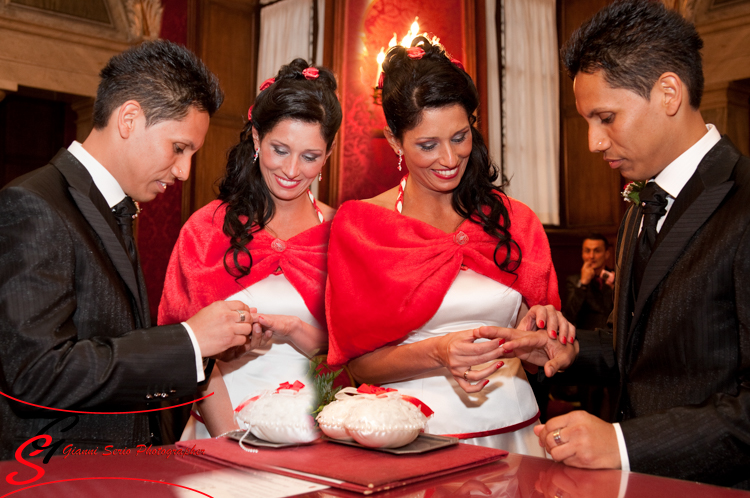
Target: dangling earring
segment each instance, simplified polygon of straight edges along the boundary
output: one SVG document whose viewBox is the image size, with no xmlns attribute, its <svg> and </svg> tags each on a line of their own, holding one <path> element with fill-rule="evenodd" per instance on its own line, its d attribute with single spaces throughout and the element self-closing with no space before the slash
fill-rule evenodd
<svg viewBox="0 0 750 498">
<path fill-rule="evenodd" d="M 259 149 L 256 149 L 255 151 L 253 163 L 254 163 L 258 160 L 259 154 Z"/>
<path fill-rule="evenodd" d="M 318 181 L 322 181 L 322 170 L 319 174 L 318 179 Z"/>
<path fill-rule="evenodd" d="M 402 164 L 403 156 L 401 151 L 399 151 L 398 154 L 399 158 L 398 165 L 398 171 L 401 171 L 402 169 Z"/>
</svg>

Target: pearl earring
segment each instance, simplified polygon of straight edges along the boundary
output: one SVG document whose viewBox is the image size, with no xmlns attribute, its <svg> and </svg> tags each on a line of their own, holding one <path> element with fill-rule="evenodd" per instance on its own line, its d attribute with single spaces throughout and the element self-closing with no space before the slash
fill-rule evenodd
<svg viewBox="0 0 750 498">
<path fill-rule="evenodd" d="M 402 169 L 402 164 L 403 156 L 401 151 L 399 151 L 398 154 L 399 158 L 398 165 L 398 171 L 401 171 Z"/>
<path fill-rule="evenodd" d="M 322 181 L 322 170 L 319 174 L 318 179 L 318 181 Z"/>
</svg>

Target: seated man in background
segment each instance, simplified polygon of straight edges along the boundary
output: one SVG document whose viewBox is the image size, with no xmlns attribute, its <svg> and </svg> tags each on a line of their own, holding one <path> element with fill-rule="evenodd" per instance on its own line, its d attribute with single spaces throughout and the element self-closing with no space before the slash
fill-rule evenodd
<svg viewBox="0 0 750 498">
<path fill-rule="evenodd" d="M 580 273 L 568 276 L 566 280 L 566 296 L 562 311 L 565 317 L 579 329 L 592 330 L 606 327 L 614 305 L 614 287 L 615 275 L 613 271 L 605 266 L 610 257 L 610 245 L 606 237 L 599 233 L 591 233 L 583 240 L 582 247 L 583 264 Z M 611 420 L 611 412 L 608 387 L 595 382 L 586 385 L 579 382 L 574 385 L 556 385 L 551 387 L 550 392 L 552 400 L 547 406 L 548 418 L 563 413 L 574 407 L 578 407 L 605 420 Z M 564 375 L 555 383 L 566 383 Z"/>
<path fill-rule="evenodd" d="M 608 240 L 602 234 L 592 233 L 583 240 L 582 253 L 583 265 L 579 274 L 569 276 L 566 281 L 567 297 L 562 311 L 565 317 L 578 328 L 592 330 L 605 327 L 614 304 L 613 293 L 615 276 L 613 271 L 605 268 L 606 263 L 610 256 L 610 248 Z"/>
</svg>

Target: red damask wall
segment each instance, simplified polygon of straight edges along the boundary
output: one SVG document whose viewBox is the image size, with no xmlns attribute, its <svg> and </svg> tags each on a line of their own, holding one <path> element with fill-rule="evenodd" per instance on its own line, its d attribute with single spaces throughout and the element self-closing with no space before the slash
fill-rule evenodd
<svg viewBox="0 0 750 498">
<path fill-rule="evenodd" d="M 142 211 L 139 216 L 138 237 L 139 252 L 149 298 L 152 321 L 156 320 L 158 304 L 160 300 L 167 266 L 173 247 L 176 242 L 181 226 L 182 182 L 177 182 L 153 201 L 142 205 Z M 162 0 L 163 12 L 161 38 L 185 45 L 187 40 L 187 0 Z"/>
<path fill-rule="evenodd" d="M 375 58 L 382 46 L 386 48 L 395 31 L 399 40 L 406 34 L 415 17 L 419 16 L 420 32 L 438 36 L 448 52 L 455 58 L 464 59 L 464 39 L 463 0 L 430 1 L 414 0 L 407 2 L 400 0 L 355 0 L 346 2 L 346 22 L 344 33 L 337 36 L 336 42 L 344 45 L 343 67 L 339 76 L 340 97 L 343 107 L 343 121 L 339 139 L 342 143 L 337 203 L 352 199 L 369 198 L 396 185 L 404 173 L 397 170 L 397 156 L 390 148 L 380 132 L 385 125 L 382 108 L 373 103 L 372 94 L 377 74 L 377 65 Z"/>
</svg>

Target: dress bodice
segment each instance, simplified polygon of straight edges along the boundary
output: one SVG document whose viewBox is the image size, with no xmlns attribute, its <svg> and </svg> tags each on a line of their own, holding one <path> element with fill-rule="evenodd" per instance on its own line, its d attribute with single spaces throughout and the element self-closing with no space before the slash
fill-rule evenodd
<svg viewBox="0 0 750 498">
<path fill-rule="evenodd" d="M 484 325 L 507 327 L 514 325 L 522 302 L 522 298 L 519 292 L 489 278 L 467 269 L 460 272 L 446 294 L 437 312 L 424 326 L 410 335 L 403 343 L 414 342 L 432 336 L 475 328 Z"/>
<path fill-rule="evenodd" d="M 480 437 L 473 434 L 491 435 L 502 429 L 533 421 L 538 414 L 538 408 L 532 391 L 519 360 L 507 357 L 504 366 L 488 377 L 490 383 L 478 393 L 468 394 L 460 387 L 447 369 L 443 368 L 429 371 L 405 381 L 386 384 L 391 387 L 424 401 L 435 413 L 428 423 L 427 432 L 435 434 L 463 435 L 467 437 Z M 454 332 L 473 329 L 485 325 L 505 327 L 511 327 L 515 324 L 522 302 L 521 295 L 515 290 L 471 270 L 461 270 L 446 294 L 437 312 L 424 326 L 408 335 L 398 344 L 408 344 Z M 476 365 L 477 370 L 484 367 Z"/>
</svg>

